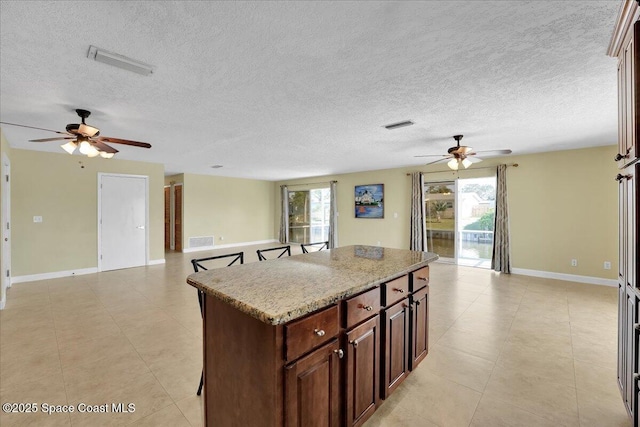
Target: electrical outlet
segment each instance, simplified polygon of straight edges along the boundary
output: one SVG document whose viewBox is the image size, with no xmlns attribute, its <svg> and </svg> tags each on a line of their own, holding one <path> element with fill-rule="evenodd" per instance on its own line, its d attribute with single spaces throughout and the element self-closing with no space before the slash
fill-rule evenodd
<svg viewBox="0 0 640 427">
<path fill-rule="evenodd" d="M 606 270 L 610 270 L 611 268 L 611 262 L 607 261 L 605 261 L 604 264 L 604 269 Z"/>
<path fill-rule="evenodd" d="M 225 239 L 223 238 L 225 237 L 221 236 L 220 235 L 219 240 L 223 241 Z"/>
<path fill-rule="evenodd" d="M 377 246 L 380 246 L 381 244 L 381 242 L 379 241 L 377 241 Z"/>
<path fill-rule="evenodd" d="M 42 216 L 34 216 L 33 218 L 33 222 L 36 223 L 42 223 L 43 221 Z"/>
<path fill-rule="evenodd" d="M 571 262 L 571 266 L 576 267 L 578 264 L 577 259 L 572 259 Z"/>
</svg>

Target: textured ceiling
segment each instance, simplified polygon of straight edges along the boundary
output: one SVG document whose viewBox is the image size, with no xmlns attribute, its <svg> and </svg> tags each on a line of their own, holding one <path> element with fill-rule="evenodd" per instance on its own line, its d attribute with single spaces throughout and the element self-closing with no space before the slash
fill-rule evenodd
<svg viewBox="0 0 640 427">
<path fill-rule="evenodd" d="M 617 132 L 616 60 L 605 55 L 620 2 L 616 1 L 313 2 L 249 2 L 1 1 L 0 11 L 0 120 L 57 130 L 78 121 L 74 108 L 86 108 L 94 113 L 86 122 L 99 128 L 102 135 L 150 142 L 154 147 L 149 150 L 118 145 L 118 158 L 163 163 L 167 174 L 184 172 L 274 180 L 425 164 L 414 155 L 444 153 L 454 142 L 451 135 L 464 133 L 463 143 L 479 150 L 510 148 L 517 154 L 615 144 Z M 90 44 L 155 65 L 155 74 L 146 77 L 86 59 Z M 48 132 L 4 126 L 2 130 L 13 148 L 60 152 L 59 143 L 32 143 L 27 140 L 56 136 Z M 408 119 L 417 124 L 391 131 L 381 126 Z"/>
</svg>

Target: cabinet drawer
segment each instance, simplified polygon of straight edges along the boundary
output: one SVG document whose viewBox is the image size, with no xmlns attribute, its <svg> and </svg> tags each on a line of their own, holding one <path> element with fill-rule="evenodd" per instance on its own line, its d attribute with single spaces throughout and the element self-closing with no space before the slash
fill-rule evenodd
<svg viewBox="0 0 640 427">
<path fill-rule="evenodd" d="M 429 284 L 429 267 L 427 266 L 422 268 L 411 273 L 411 278 L 410 282 L 409 287 L 410 292 L 414 292 L 420 289 Z"/>
<path fill-rule="evenodd" d="M 339 317 L 338 306 L 333 306 L 302 319 L 294 321 L 289 324 L 285 325 L 285 357 L 287 361 L 291 361 L 318 346 L 337 336 L 339 329 Z"/>
<path fill-rule="evenodd" d="M 404 298 L 408 295 L 409 285 L 409 280 L 407 275 L 401 277 L 386 283 L 382 285 L 382 304 L 387 307 L 392 305 L 396 302 Z"/>
<path fill-rule="evenodd" d="M 365 320 L 377 314 L 380 309 L 380 288 L 375 288 L 351 298 L 345 301 L 346 321 L 346 328 L 348 329 Z"/>
</svg>

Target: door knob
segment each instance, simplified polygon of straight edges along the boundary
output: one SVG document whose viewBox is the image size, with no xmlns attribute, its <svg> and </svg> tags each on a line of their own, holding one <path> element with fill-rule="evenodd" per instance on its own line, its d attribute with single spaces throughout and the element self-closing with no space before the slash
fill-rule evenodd
<svg viewBox="0 0 640 427">
<path fill-rule="evenodd" d="M 142 226 L 138 226 L 135 228 L 140 229 L 144 230 L 145 228 L 145 227 L 143 224 Z"/>
</svg>

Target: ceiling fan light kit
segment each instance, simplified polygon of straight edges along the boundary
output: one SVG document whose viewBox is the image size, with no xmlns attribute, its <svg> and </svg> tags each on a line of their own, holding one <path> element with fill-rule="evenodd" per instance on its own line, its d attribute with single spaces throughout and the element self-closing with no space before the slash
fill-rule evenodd
<svg viewBox="0 0 640 427">
<path fill-rule="evenodd" d="M 65 144 L 60 147 L 72 156 L 77 148 L 80 153 L 89 157 L 95 157 L 99 155 L 103 158 L 108 159 L 113 158 L 118 151 L 106 143 L 113 143 L 145 148 L 151 148 L 151 144 L 147 143 L 116 138 L 99 136 L 100 132 L 98 128 L 85 124 L 85 119 L 90 116 L 91 112 L 83 109 L 76 109 L 76 112 L 81 119 L 81 124 L 68 124 L 65 132 L 18 124 L 5 122 L 0 122 L 2 124 L 52 132 L 62 135 L 54 138 L 49 138 L 29 140 L 29 142 L 47 142 L 51 141 L 68 140 Z"/>
<path fill-rule="evenodd" d="M 483 160 L 475 155 L 479 153 L 490 153 L 500 155 L 507 155 L 513 152 L 509 149 L 474 152 L 472 147 L 460 145 L 460 141 L 463 137 L 463 135 L 454 135 L 453 137 L 456 142 L 456 146 L 449 148 L 446 155 L 419 155 L 414 157 L 439 157 L 441 158 L 426 164 L 427 165 L 443 162 L 448 160 L 447 164 L 449 168 L 455 171 L 459 170 L 461 164 L 464 169 L 466 169 L 474 163 L 480 162 Z"/>
</svg>

